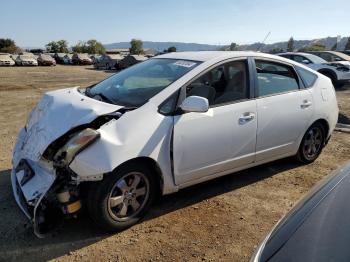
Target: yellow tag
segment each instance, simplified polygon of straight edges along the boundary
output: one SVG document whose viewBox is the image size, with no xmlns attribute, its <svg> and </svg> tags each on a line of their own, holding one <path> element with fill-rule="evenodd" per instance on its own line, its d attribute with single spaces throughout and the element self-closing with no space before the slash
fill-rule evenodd
<svg viewBox="0 0 350 262">
<path fill-rule="evenodd" d="M 68 213 L 72 213 L 76 212 L 81 208 L 81 204 L 80 200 L 77 201 L 71 204 L 67 205 L 67 211 Z"/>
</svg>

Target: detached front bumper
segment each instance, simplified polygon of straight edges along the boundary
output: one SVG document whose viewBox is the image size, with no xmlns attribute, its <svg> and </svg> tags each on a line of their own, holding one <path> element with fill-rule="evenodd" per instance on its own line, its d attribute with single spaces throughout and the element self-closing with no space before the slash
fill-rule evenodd
<svg viewBox="0 0 350 262">
<path fill-rule="evenodd" d="M 44 197 L 53 184 L 55 180 L 55 174 L 49 172 L 38 164 L 32 161 L 26 160 L 21 160 L 20 164 L 15 168 L 12 169 L 11 175 L 11 179 L 14 196 L 16 201 L 20 208 L 24 213 L 32 222 L 34 227 L 34 231 L 37 236 L 41 237 L 40 229 L 38 227 L 40 221 L 38 221 L 38 216 L 41 202 Z"/>
<path fill-rule="evenodd" d="M 26 133 L 23 128 L 18 136 L 15 147 L 13 157 L 13 168 L 11 172 L 11 177 L 12 187 L 15 199 L 20 208 L 29 219 L 30 219 L 34 226 L 34 231 L 36 235 L 40 237 L 42 236 L 38 227 L 38 216 L 40 208 L 40 205 L 44 197 L 53 184 L 56 178 L 56 175 L 54 170 L 50 164 L 41 160 L 35 161 L 28 159 L 21 149 L 25 141 Z"/>
</svg>

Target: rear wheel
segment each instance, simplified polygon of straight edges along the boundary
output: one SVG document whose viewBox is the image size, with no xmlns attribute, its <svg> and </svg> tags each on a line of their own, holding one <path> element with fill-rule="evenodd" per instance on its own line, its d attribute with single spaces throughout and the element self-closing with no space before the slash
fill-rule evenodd
<svg viewBox="0 0 350 262">
<path fill-rule="evenodd" d="M 324 146 L 325 142 L 325 132 L 323 126 L 319 123 L 315 123 L 307 130 L 303 138 L 296 156 L 299 162 L 306 163 L 306 164 L 315 161 L 321 152 Z"/>
<path fill-rule="evenodd" d="M 87 199 L 87 205 L 91 218 L 101 227 L 108 231 L 119 231 L 127 228 L 137 223 L 146 213 L 154 199 L 155 195 L 156 185 L 154 177 L 148 167 L 140 164 L 136 165 L 123 167 L 117 171 L 110 174 L 102 181 L 97 184 L 91 184 Z"/>
</svg>

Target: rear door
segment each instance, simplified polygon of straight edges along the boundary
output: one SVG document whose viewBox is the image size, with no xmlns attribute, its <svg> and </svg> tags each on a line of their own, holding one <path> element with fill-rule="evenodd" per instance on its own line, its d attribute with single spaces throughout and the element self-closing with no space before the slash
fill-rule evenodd
<svg viewBox="0 0 350 262">
<path fill-rule="evenodd" d="M 305 133 L 313 113 L 313 99 L 310 91 L 304 88 L 300 79 L 292 66 L 271 60 L 263 60 L 255 60 L 256 68 L 257 90 L 256 88 L 258 123 L 257 131 L 256 160 L 257 162 L 289 155 L 295 153 L 299 145 L 300 138 Z"/>
<path fill-rule="evenodd" d="M 174 117 L 173 151 L 174 171 L 176 184 L 181 184 L 215 174 L 224 171 L 229 170 L 249 164 L 254 161 L 256 138 L 257 121 L 256 116 L 256 101 L 251 98 L 250 85 L 251 87 L 248 71 L 248 63 L 246 59 L 243 60 L 228 62 L 222 65 L 216 67 L 196 79 L 186 87 L 186 96 L 202 96 L 209 100 L 210 108 L 208 112 L 204 113 L 196 113 L 192 112 L 179 115 Z"/>
</svg>

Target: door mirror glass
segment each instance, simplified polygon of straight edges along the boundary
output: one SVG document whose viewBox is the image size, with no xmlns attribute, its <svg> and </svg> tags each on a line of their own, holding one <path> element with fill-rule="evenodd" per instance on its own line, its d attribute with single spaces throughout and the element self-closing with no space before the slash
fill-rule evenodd
<svg viewBox="0 0 350 262">
<path fill-rule="evenodd" d="M 306 64 L 310 64 L 310 61 L 305 59 L 301 61 L 303 62 L 301 63 Z"/>
<path fill-rule="evenodd" d="M 207 112 L 209 109 L 209 103 L 207 98 L 196 96 L 189 96 L 184 100 L 180 106 L 181 109 L 185 112 Z"/>
</svg>

